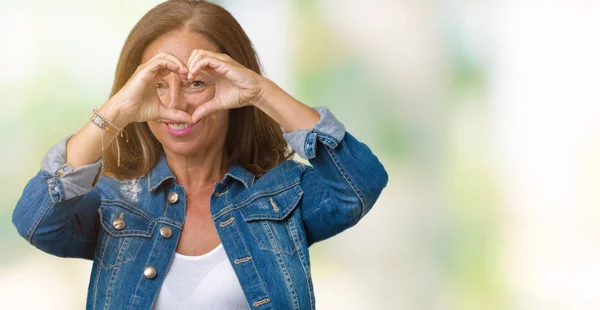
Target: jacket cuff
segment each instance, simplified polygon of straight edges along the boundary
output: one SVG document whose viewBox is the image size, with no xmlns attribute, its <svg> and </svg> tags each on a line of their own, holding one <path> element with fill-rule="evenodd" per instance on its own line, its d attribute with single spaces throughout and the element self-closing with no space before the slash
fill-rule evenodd
<svg viewBox="0 0 600 310">
<path fill-rule="evenodd" d="M 314 110 L 319 113 L 320 117 L 319 121 L 314 126 L 312 130 L 298 130 L 288 133 L 284 132 L 283 137 L 291 147 L 301 158 L 310 159 L 316 157 L 317 147 L 317 141 L 320 142 L 330 148 L 335 148 L 344 137 L 346 131 L 344 125 L 335 118 L 328 108 L 324 107 L 315 107 Z"/>
<path fill-rule="evenodd" d="M 47 182 L 48 188 L 54 202 L 58 202 L 66 200 L 89 193 L 93 189 L 100 174 L 102 163 L 101 159 L 91 164 L 74 169 L 70 165 L 66 163 L 66 145 L 72 134 L 63 139 L 49 150 L 42 161 L 42 169 L 47 173 L 43 173 Z"/>
</svg>

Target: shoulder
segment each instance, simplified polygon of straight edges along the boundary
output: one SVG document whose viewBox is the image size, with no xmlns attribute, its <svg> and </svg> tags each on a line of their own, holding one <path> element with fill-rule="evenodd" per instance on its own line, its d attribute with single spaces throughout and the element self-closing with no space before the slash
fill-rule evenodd
<svg viewBox="0 0 600 310">
<path fill-rule="evenodd" d="M 252 183 L 248 188 L 236 187 L 239 190 L 233 190 L 230 198 L 234 205 L 244 205 L 259 197 L 265 197 L 280 194 L 285 196 L 284 192 L 292 193 L 301 192 L 300 187 L 303 175 L 307 169 L 312 169 L 308 165 L 292 160 L 287 160 L 278 164 Z"/>
<path fill-rule="evenodd" d="M 269 187 L 274 187 L 278 185 L 283 185 L 291 183 L 300 182 L 304 174 L 308 169 L 312 169 L 312 167 L 303 163 L 299 162 L 295 160 L 290 159 L 280 163 L 276 166 L 271 169 L 257 180 L 254 184 Z"/>
</svg>

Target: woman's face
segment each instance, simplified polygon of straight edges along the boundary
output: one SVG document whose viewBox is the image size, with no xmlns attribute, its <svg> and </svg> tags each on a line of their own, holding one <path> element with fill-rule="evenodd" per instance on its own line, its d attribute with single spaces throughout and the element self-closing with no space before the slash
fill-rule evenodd
<svg viewBox="0 0 600 310">
<path fill-rule="evenodd" d="M 148 121 L 149 128 L 162 145 L 166 152 L 178 155 L 193 155 L 199 152 L 204 152 L 210 147 L 223 148 L 228 126 L 229 116 L 227 109 L 214 113 L 200 120 L 196 124 L 184 129 L 171 121 L 165 120 Z M 214 98 L 215 90 L 215 79 L 208 74 L 201 71 L 194 81 L 183 81 L 173 72 L 159 80 L 155 86 L 162 105 L 187 112 L 191 116 L 197 107 Z M 214 44 L 203 35 L 183 30 L 177 30 L 165 34 L 157 38 L 148 46 L 143 55 L 142 63 L 146 62 L 158 53 L 162 51 L 170 52 L 179 58 L 186 65 L 193 49 L 201 49 L 219 52 Z"/>
</svg>

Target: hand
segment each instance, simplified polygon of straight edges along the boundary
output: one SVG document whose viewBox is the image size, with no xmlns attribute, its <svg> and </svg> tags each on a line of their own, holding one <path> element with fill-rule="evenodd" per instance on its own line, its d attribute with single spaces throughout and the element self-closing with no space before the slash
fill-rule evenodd
<svg viewBox="0 0 600 310">
<path fill-rule="evenodd" d="M 193 81 L 200 71 L 205 71 L 216 79 L 215 91 L 214 98 L 196 108 L 192 116 L 193 123 L 214 112 L 221 110 L 238 108 L 255 104 L 261 100 L 263 95 L 267 79 L 240 64 L 227 55 L 204 50 L 194 50 L 189 59 L 187 65 L 189 72 L 187 76 L 187 80 Z"/>
<path fill-rule="evenodd" d="M 159 119 L 166 119 L 178 122 L 192 123 L 192 118 L 187 112 L 167 107 L 162 104 L 155 87 L 157 82 L 163 77 L 173 73 L 177 74 L 183 81 L 187 78 L 188 70 L 185 64 L 176 56 L 168 52 L 161 52 L 145 63 L 140 65 L 128 81 L 114 96 L 109 99 L 108 104 L 118 110 L 118 117 L 113 122 L 121 127 L 133 122 L 141 122 Z"/>
</svg>

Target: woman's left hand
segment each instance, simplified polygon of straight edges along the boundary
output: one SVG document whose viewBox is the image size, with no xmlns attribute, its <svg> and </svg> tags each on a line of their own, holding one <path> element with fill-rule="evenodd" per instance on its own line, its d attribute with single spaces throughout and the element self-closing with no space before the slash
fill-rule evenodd
<svg viewBox="0 0 600 310">
<path fill-rule="evenodd" d="M 256 104 L 259 101 L 263 100 L 264 90 L 268 80 L 262 76 L 238 63 L 228 55 L 204 50 L 194 50 L 188 60 L 187 67 L 189 71 L 188 80 L 193 81 L 200 71 L 205 71 L 216 79 L 214 98 L 203 104 L 196 109 L 192 116 L 193 123 L 195 123 L 204 117 L 219 110 L 232 109 Z"/>
</svg>

